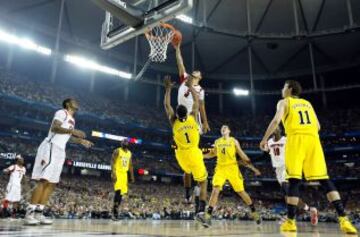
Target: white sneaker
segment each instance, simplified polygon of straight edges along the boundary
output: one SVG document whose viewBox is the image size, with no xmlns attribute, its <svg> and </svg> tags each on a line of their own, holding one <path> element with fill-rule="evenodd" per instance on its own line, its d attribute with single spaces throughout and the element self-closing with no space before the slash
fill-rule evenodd
<svg viewBox="0 0 360 237">
<path fill-rule="evenodd" d="M 37 221 L 38 220 L 41 225 L 51 225 L 53 224 L 53 220 L 45 217 L 42 213 L 39 213 L 36 217 Z"/>
<path fill-rule="evenodd" d="M 34 213 L 29 213 L 31 214 L 27 214 L 25 217 L 24 222 L 25 225 L 36 225 L 40 224 L 40 221 L 38 220 L 34 217 Z"/>
</svg>

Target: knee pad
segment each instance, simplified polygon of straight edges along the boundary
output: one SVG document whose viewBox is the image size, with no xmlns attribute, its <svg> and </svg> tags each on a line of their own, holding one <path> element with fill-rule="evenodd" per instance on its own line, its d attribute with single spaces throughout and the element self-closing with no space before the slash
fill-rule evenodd
<svg viewBox="0 0 360 237">
<path fill-rule="evenodd" d="M 122 198 L 120 190 L 116 190 L 115 192 L 114 201 L 115 203 L 119 203 L 120 204 L 122 200 Z"/>
<path fill-rule="evenodd" d="M 289 182 L 288 195 L 286 196 L 291 197 L 299 197 L 299 191 L 300 181 L 299 179 L 295 179 L 291 178 L 288 180 Z"/>
<path fill-rule="evenodd" d="M 322 188 L 325 192 L 326 194 L 333 191 L 337 191 L 337 190 L 335 186 L 332 181 L 331 181 L 327 179 L 328 180 L 321 180 L 319 181 Z"/>
</svg>

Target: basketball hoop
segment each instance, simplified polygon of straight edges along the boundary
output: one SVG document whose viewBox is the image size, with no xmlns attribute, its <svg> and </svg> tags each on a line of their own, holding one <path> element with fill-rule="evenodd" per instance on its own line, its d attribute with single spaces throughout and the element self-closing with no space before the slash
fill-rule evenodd
<svg viewBox="0 0 360 237">
<path fill-rule="evenodd" d="M 160 24 L 145 32 L 145 35 L 149 43 L 150 47 L 150 51 L 149 58 L 152 62 L 161 63 L 165 61 L 167 57 L 167 49 L 169 44 L 172 40 L 176 30 L 172 25 L 164 23 L 160 23 Z"/>
</svg>

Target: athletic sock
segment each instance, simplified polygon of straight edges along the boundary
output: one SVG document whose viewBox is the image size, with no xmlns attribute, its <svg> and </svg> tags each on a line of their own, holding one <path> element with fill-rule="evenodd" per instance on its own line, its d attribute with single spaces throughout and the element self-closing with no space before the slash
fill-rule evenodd
<svg viewBox="0 0 360 237">
<path fill-rule="evenodd" d="M 333 201 L 332 203 L 334 206 L 338 215 L 338 216 L 342 217 L 346 216 L 344 206 L 341 200 L 335 200 L 337 201 Z"/>
<path fill-rule="evenodd" d="M 209 206 L 207 211 L 209 215 L 213 215 L 212 214 L 214 208 L 211 206 Z"/>
<path fill-rule="evenodd" d="M 32 204 L 29 204 L 26 209 L 26 215 L 28 215 L 34 212 L 36 208 L 36 205 Z"/>
<path fill-rule="evenodd" d="M 199 203 L 199 212 L 204 212 L 205 210 L 206 202 L 204 200 L 200 200 Z"/>
<path fill-rule="evenodd" d="M 289 204 L 288 203 L 288 208 L 287 206 L 288 211 L 287 216 L 288 218 L 293 220 L 295 219 L 297 206 Z"/>
<path fill-rule="evenodd" d="M 43 212 L 45 206 L 40 204 L 41 205 L 37 205 L 36 209 L 39 211 Z"/>
<path fill-rule="evenodd" d="M 255 206 L 253 205 L 255 204 L 253 204 L 249 205 L 249 206 L 251 210 L 251 212 L 255 212 L 256 210 Z"/>
</svg>

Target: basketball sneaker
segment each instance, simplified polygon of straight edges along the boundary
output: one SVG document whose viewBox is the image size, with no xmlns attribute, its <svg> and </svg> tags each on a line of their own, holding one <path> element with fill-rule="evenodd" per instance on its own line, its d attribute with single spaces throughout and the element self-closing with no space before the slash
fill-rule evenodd
<svg viewBox="0 0 360 237">
<path fill-rule="evenodd" d="M 46 216 L 44 216 L 42 211 L 35 211 L 35 219 L 37 219 L 41 225 L 51 225 L 53 224 L 53 220 L 45 217 Z"/>
<path fill-rule="evenodd" d="M 262 223 L 262 219 L 259 213 L 257 212 L 252 212 L 251 215 L 253 219 L 256 223 L 256 224 L 260 225 Z"/>
<path fill-rule="evenodd" d="M 311 207 L 310 210 L 311 223 L 314 227 L 315 226 L 318 224 L 318 212 L 316 208 L 315 207 Z"/>
<path fill-rule="evenodd" d="M 25 215 L 24 224 L 27 225 L 36 225 L 40 224 L 40 221 L 34 217 L 34 213 L 32 212 L 33 213 L 28 213 Z"/>
<path fill-rule="evenodd" d="M 346 234 L 355 234 L 353 235 L 357 234 L 357 230 L 352 224 L 349 220 L 348 217 L 344 216 L 345 217 L 338 217 L 338 219 L 341 231 Z"/>
<path fill-rule="evenodd" d="M 34 208 L 29 205 L 26 210 L 26 214 L 24 220 L 24 224 L 27 225 L 36 225 L 40 224 L 40 221 L 35 218 L 35 215 Z"/>
<path fill-rule="evenodd" d="M 195 219 L 197 221 L 201 223 L 205 228 L 209 228 L 211 225 L 211 215 L 205 212 L 200 212 L 196 214 Z"/>
<path fill-rule="evenodd" d="M 295 220 L 289 219 L 285 220 L 280 226 L 280 231 L 283 232 L 296 232 L 297 230 L 297 228 Z"/>
</svg>

